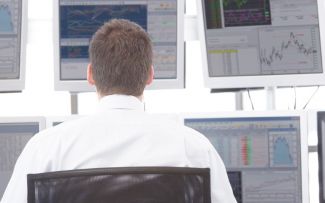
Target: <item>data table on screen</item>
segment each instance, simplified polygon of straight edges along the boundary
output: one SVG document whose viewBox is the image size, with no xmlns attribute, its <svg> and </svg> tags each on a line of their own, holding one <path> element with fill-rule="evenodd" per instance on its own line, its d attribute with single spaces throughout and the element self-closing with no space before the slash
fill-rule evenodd
<svg viewBox="0 0 325 203">
<path fill-rule="evenodd" d="M 275 203 L 292 202 L 299 203 L 303 202 L 302 189 L 301 143 L 300 136 L 300 118 L 294 117 L 260 117 L 226 118 L 185 118 L 185 125 L 194 129 L 206 136 L 218 152 L 224 163 L 227 169 L 229 179 L 233 189 L 235 197 L 239 203 L 258 202 L 271 202 Z"/>
</svg>

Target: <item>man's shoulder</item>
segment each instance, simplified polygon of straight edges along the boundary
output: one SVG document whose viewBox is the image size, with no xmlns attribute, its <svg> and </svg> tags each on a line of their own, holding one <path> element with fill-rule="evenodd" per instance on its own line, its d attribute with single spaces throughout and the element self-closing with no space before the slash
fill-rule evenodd
<svg viewBox="0 0 325 203">
<path fill-rule="evenodd" d="M 213 150 L 214 152 L 214 148 L 210 142 L 204 135 L 197 131 L 189 127 L 183 125 L 182 130 L 184 134 L 184 141 L 187 157 L 194 163 L 196 163 L 196 161 L 200 163 L 208 163 L 209 161 L 209 155 Z"/>
<path fill-rule="evenodd" d="M 190 142 L 194 142 L 199 144 L 204 145 L 206 146 L 210 144 L 210 141 L 201 133 L 191 128 L 184 125 L 182 128 L 183 132 L 184 130 L 185 136 L 186 141 Z"/>
<path fill-rule="evenodd" d="M 158 125 L 162 128 L 164 129 L 173 131 L 173 134 L 176 134 L 180 136 L 184 137 L 185 141 L 189 141 L 196 142 L 203 145 L 209 144 L 208 140 L 204 135 L 197 131 L 189 127 L 185 126 L 183 121 L 180 117 L 173 115 L 150 115 L 151 123 L 154 125 Z"/>
<path fill-rule="evenodd" d="M 67 135 L 65 134 L 73 131 L 80 130 L 81 130 L 82 126 L 85 126 L 86 123 L 89 118 L 85 117 L 82 117 L 71 120 L 68 120 L 61 123 L 57 125 L 43 130 L 34 136 L 33 138 L 38 140 L 51 139 L 57 139 L 61 137 L 63 135 Z"/>
</svg>

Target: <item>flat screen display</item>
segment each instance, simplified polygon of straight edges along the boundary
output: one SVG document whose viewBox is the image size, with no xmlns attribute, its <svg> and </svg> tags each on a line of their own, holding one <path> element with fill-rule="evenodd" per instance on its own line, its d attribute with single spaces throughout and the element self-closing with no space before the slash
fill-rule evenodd
<svg viewBox="0 0 325 203">
<path fill-rule="evenodd" d="M 177 42 L 177 0 L 144 0 L 146 1 L 130 0 L 126 1 L 122 0 L 109 1 L 105 0 L 94 0 L 90 1 L 80 0 L 59 0 L 59 51 L 60 81 L 75 81 L 86 80 L 86 71 L 89 60 L 88 46 L 92 35 L 106 22 L 112 19 L 126 19 L 138 24 L 149 33 L 153 43 L 154 53 L 154 59 L 155 79 L 175 79 L 178 77 L 177 66 L 178 55 Z"/>
<path fill-rule="evenodd" d="M 243 76 L 291 75 L 294 74 L 312 74 L 323 73 L 318 8 L 317 0 L 202 0 L 204 19 L 208 72 L 208 76 L 212 78 Z"/>
<path fill-rule="evenodd" d="M 238 203 L 264 202 L 281 203 L 287 202 L 294 203 L 303 203 L 302 186 L 301 148 L 300 129 L 300 117 L 292 116 L 294 117 L 253 117 L 231 118 L 205 118 L 185 119 L 185 125 L 194 129 L 200 132 L 208 138 L 221 157 L 227 169 L 229 180 Z"/>
<path fill-rule="evenodd" d="M 0 80 L 14 80 L 20 78 L 20 69 L 21 47 L 21 40 L 22 18 L 22 0 L 0 0 Z"/>
</svg>

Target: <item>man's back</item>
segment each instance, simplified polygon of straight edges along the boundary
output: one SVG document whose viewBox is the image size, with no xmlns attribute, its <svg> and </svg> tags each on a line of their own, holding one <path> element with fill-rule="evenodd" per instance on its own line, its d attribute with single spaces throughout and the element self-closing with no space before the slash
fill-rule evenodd
<svg viewBox="0 0 325 203">
<path fill-rule="evenodd" d="M 157 115 L 152 115 L 144 113 L 143 108 L 137 98 L 133 97 L 119 96 L 111 96 L 106 98 L 101 103 L 101 112 L 90 116 L 66 123 L 62 124 L 56 128 L 44 133 L 45 136 L 52 137 L 48 141 L 48 146 L 54 145 L 59 147 L 52 150 L 58 150 L 54 152 L 57 163 L 52 170 L 67 170 L 73 168 L 115 167 L 122 166 L 154 166 L 167 165 L 185 166 L 190 165 L 185 143 L 189 142 L 185 139 L 195 140 L 195 135 L 192 130 L 183 126 L 177 118 L 171 116 Z M 196 146 L 204 146 L 206 140 L 196 139 Z M 194 154 L 198 154 L 205 149 L 200 149 Z M 129 104 L 120 104 L 128 100 Z M 183 135 L 188 134 L 188 136 Z"/>
<path fill-rule="evenodd" d="M 28 144 L 17 162 L 13 176 L 5 193 L 2 203 L 13 202 L 26 202 L 26 174 L 65 170 L 90 168 L 140 166 L 168 166 L 191 167 L 207 167 L 211 168 L 211 184 L 212 198 L 213 202 L 235 202 L 225 170 L 224 166 L 220 158 L 211 145 L 203 136 L 195 131 L 184 126 L 176 119 L 166 116 L 151 115 L 144 113 L 143 105 L 137 98 L 130 96 L 113 95 L 102 99 L 99 106 L 98 112 L 90 116 L 65 123 L 36 135 Z"/>
</svg>

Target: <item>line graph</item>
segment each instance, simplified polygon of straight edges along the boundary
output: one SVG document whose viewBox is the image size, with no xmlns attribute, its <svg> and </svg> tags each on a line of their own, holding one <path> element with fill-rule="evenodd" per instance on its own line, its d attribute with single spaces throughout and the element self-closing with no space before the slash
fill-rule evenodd
<svg viewBox="0 0 325 203">
<path fill-rule="evenodd" d="M 317 50 L 313 47 L 309 47 L 307 48 L 305 44 L 300 40 L 298 39 L 296 34 L 290 31 L 289 38 L 287 41 L 282 41 L 280 48 L 278 50 L 276 47 L 272 47 L 272 50 L 269 55 L 266 55 L 266 49 L 263 49 L 261 52 L 261 63 L 267 64 L 268 65 L 272 65 L 272 63 L 276 60 L 277 60 L 281 61 L 283 58 L 286 51 L 292 46 L 296 48 L 298 53 L 300 53 L 308 57 L 309 56 L 315 53 L 317 53 Z"/>
<path fill-rule="evenodd" d="M 147 5 L 91 5 L 83 6 L 77 5 L 79 6 L 60 6 L 60 32 L 61 38 L 90 38 L 97 29 L 106 22 L 111 19 L 117 18 L 118 19 L 126 19 L 135 22 L 140 25 L 141 25 L 143 29 L 147 29 Z"/>
<path fill-rule="evenodd" d="M 298 29 L 289 30 L 279 29 L 281 30 L 270 29 L 264 30 L 260 32 L 260 62 L 264 71 L 269 71 L 267 72 L 276 71 L 287 70 L 287 73 L 296 73 L 312 71 L 309 69 L 318 69 L 319 67 L 320 51 L 317 44 L 316 33 L 314 29 L 307 28 L 303 28 L 298 30 Z"/>
<path fill-rule="evenodd" d="M 297 172 L 293 171 L 261 171 L 259 172 L 255 171 L 253 172 L 246 172 L 246 176 L 244 176 L 243 182 L 245 182 L 245 187 L 244 185 L 243 190 L 244 198 L 245 202 L 296 202 L 300 199 L 298 189 L 299 186 L 298 181 L 298 176 Z"/>
<path fill-rule="evenodd" d="M 223 0 L 224 17 L 225 25 L 226 27 L 241 26 L 264 25 L 271 25 L 271 17 L 270 4 L 269 0 Z"/>
</svg>

